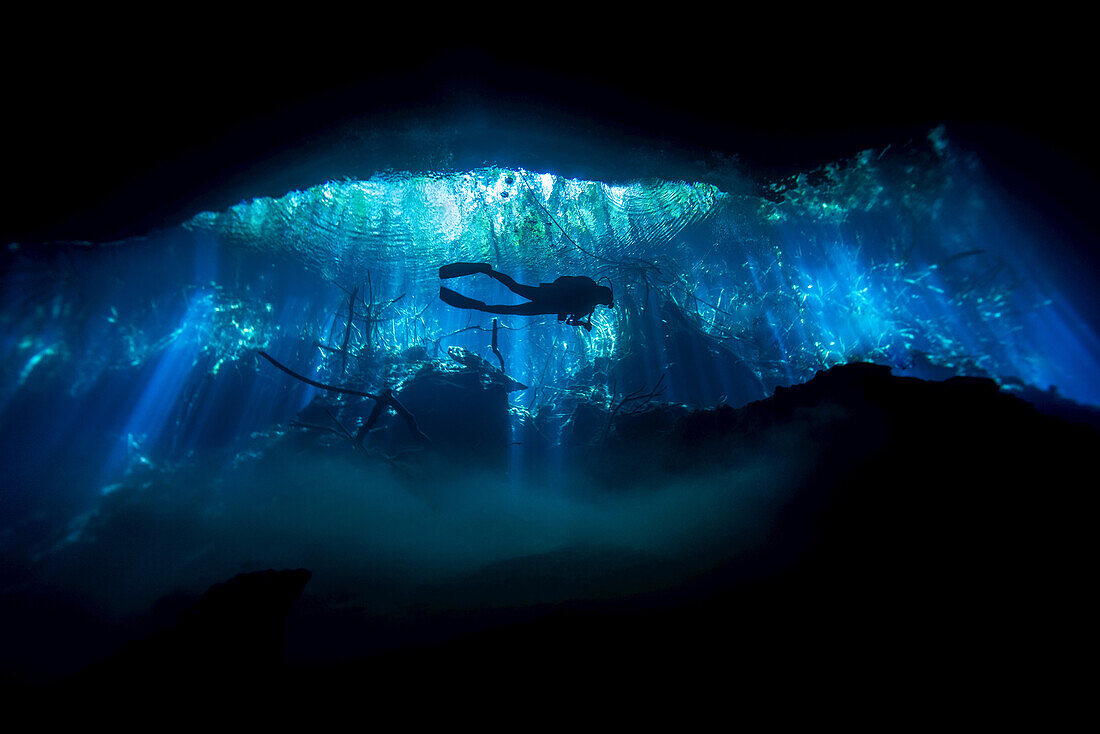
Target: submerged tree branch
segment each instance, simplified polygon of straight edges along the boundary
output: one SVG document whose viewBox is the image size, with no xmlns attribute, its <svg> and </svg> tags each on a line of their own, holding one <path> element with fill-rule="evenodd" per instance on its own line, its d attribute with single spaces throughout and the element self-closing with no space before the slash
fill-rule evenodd
<svg viewBox="0 0 1100 734">
<path fill-rule="evenodd" d="M 604 433 L 604 439 L 606 439 L 610 432 L 614 418 L 619 411 L 628 403 L 641 401 L 640 405 L 635 406 L 630 412 L 630 414 L 638 412 L 651 402 L 653 398 L 664 393 L 664 389 L 661 386 L 666 374 L 662 374 L 651 391 L 645 393 L 646 385 L 624 396 L 613 409 L 609 413 Z"/>
<path fill-rule="evenodd" d="M 379 397 L 370 393 L 353 389 L 328 385 L 316 381 L 306 377 L 294 371 L 280 363 L 271 356 L 262 350 L 258 350 L 258 354 L 270 362 L 277 368 L 298 380 L 317 388 L 339 393 L 355 395 L 378 401 Z"/>
<path fill-rule="evenodd" d="M 414 416 L 401 404 L 393 393 L 391 389 L 387 388 L 379 395 L 353 389 L 329 385 L 315 381 L 300 374 L 280 363 L 264 351 L 259 349 L 258 353 L 282 371 L 293 377 L 314 387 L 334 392 L 355 395 L 372 399 L 377 403 L 368 422 L 372 427 L 382 409 L 391 408 L 403 418 L 413 433 L 421 440 L 427 443 L 431 442 L 430 438 L 421 431 Z"/>
<path fill-rule="evenodd" d="M 491 348 L 494 354 L 496 355 L 500 362 L 501 368 L 501 372 L 505 373 L 505 367 L 504 358 L 498 348 L 498 321 L 494 317 L 493 321 L 492 334 Z"/>
</svg>

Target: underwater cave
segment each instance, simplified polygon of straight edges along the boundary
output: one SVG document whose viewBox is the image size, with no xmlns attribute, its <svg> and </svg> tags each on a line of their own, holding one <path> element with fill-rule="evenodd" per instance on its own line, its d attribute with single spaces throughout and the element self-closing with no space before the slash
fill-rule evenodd
<svg viewBox="0 0 1100 734">
<path fill-rule="evenodd" d="M 845 137 L 807 157 L 769 166 L 739 148 L 675 151 L 657 134 L 612 145 L 532 116 L 488 124 L 481 115 L 418 110 L 404 117 L 354 118 L 306 145 L 259 153 L 248 175 L 229 175 L 212 153 L 185 186 L 161 190 L 176 208 L 123 216 L 136 188 L 33 230 L 12 225 L 0 273 L 0 542 L 4 640 L 0 671 L 12 689 L 78 691 L 247 679 L 269 687 L 409 693 L 393 681 L 417 676 L 417 695 L 544 684 L 565 666 L 579 682 L 672 680 L 713 656 L 727 667 L 707 685 L 747 688 L 765 678 L 814 686 L 842 660 L 864 670 L 848 684 L 896 694 L 872 669 L 911 683 L 929 665 L 947 678 L 955 655 L 997 674 L 1049 661 L 1027 637 L 1011 652 L 1002 639 L 1023 624 L 1017 594 L 1041 597 L 1057 609 L 1075 604 L 1073 557 L 1085 557 L 1076 504 L 1100 426 L 1100 358 L 1092 261 L 1067 262 L 1094 242 L 1027 207 L 1032 190 L 1004 180 L 1012 157 L 979 144 L 984 128 L 944 121 Z M 444 281 L 441 265 L 482 264 L 532 287 L 580 274 L 612 289 L 613 305 L 596 305 L 587 323 L 513 312 L 524 299 L 478 269 Z M 441 286 L 504 310 L 492 314 L 443 302 Z M 778 161 L 786 132 L 769 142 Z"/>
</svg>

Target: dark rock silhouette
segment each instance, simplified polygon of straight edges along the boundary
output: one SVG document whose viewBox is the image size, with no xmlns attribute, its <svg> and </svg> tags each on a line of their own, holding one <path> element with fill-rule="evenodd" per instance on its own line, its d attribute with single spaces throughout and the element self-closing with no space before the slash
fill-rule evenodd
<svg viewBox="0 0 1100 734">
<path fill-rule="evenodd" d="M 453 349 L 450 353 L 454 366 L 430 362 L 425 363 L 408 382 L 400 394 L 407 409 L 416 415 L 423 431 L 432 437 L 435 450 L 455 460 L 471 460 L 493 466 L 503 462 L 511 439 L 507 396 L 517 383 L 491 367 L 489 363 L 464 350 Z M 461 356 L 466 362 L 459 361 L 455 355 Z M 402 440 L 399 435 L 392 440 Z"/>
<path fill-rule="evenodd" d="M 278 672 L 281 665 L 287 614 L 311 577 L 309 570 L 270 570 L 241 574 L 223 583 L 215 584 L 194 604 L 181 613 L 176 624 L 125 645 L 114 655 L 92 664 L 61 686 L 81 694 L 122 687 L 126 690 L 151 691 L 174 697 L 198 691 L 223 689 L 226 684 L 238 690 L 254 688 L 270 681 Z"/>
<path fill-rule="evenodd" d="M 959 378 L 937 383 L 893 376 L 888 368 L 861 364 L 835 368 L 744 408 L 696 411 L 649 433 L 631 430 L 592 449 L 592 468 L 616 475 L 686 475 L 718 466 L 735 466 L 762 452 L 787 452 L 792 462 L 808 462 L 812 469 L 751 553 L 736 553 L 682 579 L 672 588 L 620 598 L 456 612 L 443 609 L 331 628 L 342 639 L 379 634 L 392 643 L 356 661 L 313 661 L 295 667 L 296 685 L 331 690 L 371 690 L 391 703 L 428 691 L 460 700 L 488 689 L 500 696 L 529 694 L 547 685 L 611 693 L 650 690 L 666 697 L 711 695 L 757 700 L 845 701 L 866 712 L 910 706 L 929 685 L 944 693 L 944 700 L 919 699 L 927 714 L 963 694 L 974 705 L 992 695 L 1038 699 L 1074 682 L 1057 661 L 1085 629 L 1084 562 L 1091 557 L 1084 482 L 1099 441 L 1095 429 L 1046 415 L 985 379 Z M 524 563 L 515 563 L 480 582 L 501 590 L 524 581 Z M 319 629 L 328 617 L 315 609 L 316 618 L 298 620 Z"/>
<path fill-rule="evenodd" d="M 955 378 L 938 383 L 895 376 L 884 366 L 856 364 L 820 372 L 814 379 L 738 409 L 723 407 L 687 413 L 666 406 L 628 417 L 601 442 L 572 449 L 608 491 L 637 491 L 644 476 L 658 482 L 695 476 L 718 482 L 759 455 L 780 456 L 804 468 L 801 480 L 748 552 L 732 550 L 707 564 L 661 569 L 640 557 L 615 559 L 613 583 L 637 588 L 622 594 L 599 594 L 606 584 L 584 550 L 500 563 L 460 580 L 472 603 L 451 607 L 441 601 L 382 613 L 311 601 L 296 608 L 289 623 L 294 639 L 285 664 L 278 657 L 287 610 L 310 576 L 307 571 L 254 573 L 215 587 L 173 628 L 136 643 L 77 677 L 77 686 L 136 683 L 144 691 L 167 682 L 173 692 L 258 685 L 387 712 L 418 710 L 426 700 L 443 719 L 471 701 L 500 710 L 546 696 L 651 696 L 663 699 L 798 706 L 815 716 L 822 705 L 861 711 L 939 716 L 961 702 L 972 713 L 1014 701 L 1013 716 L 1051 716 L 1050 696 L 1071 695 L 1083 686 L 1061 660 L 1064 652 L 1078 648 L 1091 621 L 1087 576 L 1093 551 L 1088 479 L 1100 436 L 1090 424 L 1052 416 L 983 378 Z M 538 601 L 547 584 L 590 591 L 557 603 Z M 674 580 L 659 589 L 646 581 L 661 573 Z"/>
</svg>

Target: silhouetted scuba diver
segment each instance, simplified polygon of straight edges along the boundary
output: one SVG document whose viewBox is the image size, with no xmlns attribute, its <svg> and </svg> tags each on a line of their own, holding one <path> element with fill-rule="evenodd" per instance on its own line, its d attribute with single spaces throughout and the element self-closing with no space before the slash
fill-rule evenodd
<svg viewBox="0 0 1100 734">
<path fill-rule="evenodd" d="M 479 273 L 483 273 L 502 283 L 513 292 L 527 299 L 528 303 L 513 305 L 488 305 L 483 302 L 462 295 L 445 287 L 440 287 L 440 299 L 454 307 L 499 314 L 530 315 L 556 314 L 558 321 L 563 321 L 570 325 L 582 326 L 588 330 L 592 329 L 590 317 L 597 305 L 613 306 L 613 295 L 611 289 L 585 276 L 561 276 L 551 283 L 543 283 L 537 286 L 519 284 L 507 275 L 494 271 L 487 263 L 453 263 L 439 267 L 439 278 L 446 279 Z"/>
</svg>

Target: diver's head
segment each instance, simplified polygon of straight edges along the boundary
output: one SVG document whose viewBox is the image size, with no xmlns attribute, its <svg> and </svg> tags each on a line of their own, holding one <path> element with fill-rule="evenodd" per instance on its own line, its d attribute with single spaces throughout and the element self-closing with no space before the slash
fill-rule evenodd
<svg viewBox="0 0 1100 734">
<path fill-rule="evenodd" d="M 596 303 L 610 307 L 614 306 L 612 290 L 607 286 L 597 286 L 597 296 Z"/>
</svg>

